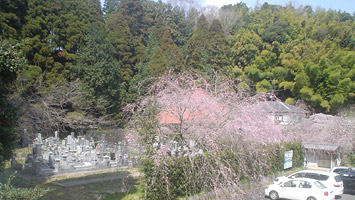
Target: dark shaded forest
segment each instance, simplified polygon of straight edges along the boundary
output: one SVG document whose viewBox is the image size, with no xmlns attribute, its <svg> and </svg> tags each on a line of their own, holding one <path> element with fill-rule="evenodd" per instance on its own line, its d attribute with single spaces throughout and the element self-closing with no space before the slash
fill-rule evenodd
<svg viewBox="0 0 355 200">
<path fill-rule="evenodd" d="M 55 130 L 66 131 L 91 129 L 103 127 L 124 126 L 125 113 L 122 109 L 128 104 L 134 103 L 158 77 L 166 73 L 196 72 L 205 76 L 222 76 L 227 77 L 248 90 L 275 94 L 279 98 L 289 104 L 302 104 L 314 112 L 335 114 L 355 102 L 355 15 L 340 11 L 320 9 L 313 10 L 310 6 L 295 7 L 291 4 L 284 6 L 265 4 L 249 8 L 243 2 L 233 5 L 227 5 L 219 9 L 199 9 L 183 0 L 171 1 L 171 5 L 160 2 L 133 0 L 106 0 L 102 8 L 99 0 L 0 0 L 0 33 L 1 37 L 0 58 L 0 129 L 1 142 L 0 149 L 2 159 L 8 159 L 11 154 L 5 149 L 11 149 L 16 138 L 14 132 L 21 133 L 25 127 L 30 132 L 51 133 Z"/>
</svg>

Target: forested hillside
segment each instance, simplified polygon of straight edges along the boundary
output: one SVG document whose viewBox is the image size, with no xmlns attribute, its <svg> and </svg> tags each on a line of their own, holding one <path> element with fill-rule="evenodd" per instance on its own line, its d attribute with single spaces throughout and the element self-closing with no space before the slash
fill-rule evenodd
<svg viewBox="0 0 355 200">
<path fill-rule="evenodd" d="M 303 102 L 316 112 L 336 114 L 338 110 L 355 103 L 355 16 L 341 11 L 319 9 L 313 10 L 310 6 L 294 7 L 290 3 L 287 7 L 265 4 L 250 9 L 243 3 L 225 6 L 221 9 L 203 9 L 197 8 L 183 0 L 174 1 L 174 6 L 160 2 L 133 0 L 106 0 L 102 9 L 99 0 L 0 0 L 1 56 L 0 61 L 1 107 L 0 119 L 1 141 L 5 141 L 6 133 L 13 132 L 17 120 L 18 131 L 26 128 L 33 132 L 57 130 L 76 130 L 105 125 L 112 125 L 112 120 L 120 126 L 124 126 L 122 109 L 125 105 L 135 102 L 156 78 L 167 72 L 178 73 L 191 70 L 206 75 L 226 76 L 241 85 L 248 86 L 252 91 L 273 92 L 281 99 L 290 104 Z M 17 110 L 17 118 L 9 115 L 13 110 Z"/>
</svg>

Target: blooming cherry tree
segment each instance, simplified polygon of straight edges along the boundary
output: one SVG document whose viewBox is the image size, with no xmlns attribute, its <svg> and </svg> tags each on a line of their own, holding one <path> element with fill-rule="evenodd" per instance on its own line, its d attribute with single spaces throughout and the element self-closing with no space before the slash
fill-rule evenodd
<svg viewBox="0 0 355 200">
<path fill-rule="evenodd" d="M 236 189 L 240 187 L 240 178 L 256 179 L 262 176 L 268 167 L 268 159 L 274 152 L 272 148 L 266 149 L 270 144 L 277 143 L 283 140 L 284 136 L 279 126 L 272 121 L 266 112 L 262 108 L 260 103 L 266 100 L 264 95 L 251 96 L 236 87 L 233 82 L 215 77 L 208 79 L 192 73 L 186 73 L 178 75 L 167 75 L 162 77 L 152 85 L 150 90 L 138 104 L 126 107 L 134 113 L 129 125 L 130 133 L 129 138 L 144 148 L 147 157 L 153 161 L 155 176 L 150 176 L 148 181 L 152 184 L 162 181 L 166 181 L 167 198 L 174 198 L 170 195 L 169 174 L 171 173 L 168 162 L 172 159 L 181 159 L 188 160 L 180 168 L 189 180 L 185 180 L 189 186 L 189 194 L 201 191 L 213 191 L 215 197 L 228 194 L 234 197 L 239 194 Z"/>
<path fill-rule="evenodd" d="M 345 118 L 337 116 L 328 115 L 319 113 L 311 116 L 308 120 L 304 120 L 300 123 L 292 126 L 288 128 L 285 132 L 290 140 L 297 140 L 303 143 L 335 144 L 342 147 L 344 151 L 351 151 L 355 146 L 355 119 L 351 118 Z"/>
</svg>

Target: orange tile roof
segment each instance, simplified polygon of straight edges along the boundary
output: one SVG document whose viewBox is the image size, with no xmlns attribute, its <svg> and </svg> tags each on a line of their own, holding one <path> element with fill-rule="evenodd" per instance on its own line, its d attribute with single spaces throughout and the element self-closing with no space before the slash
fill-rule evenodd
<svg viewBox="0 0 355 200">
<path fill-rule="evenodd" d="M 179 124 L 181 118 L 185 121 L 192 121 L 195 119 L 200 118 L 206 116 L 207 110 L 208 108 L 212 106 L 216 106 L 218 108 L 222 108 L 222 106 L 209 95 L 201 88 L 198 88 L 194 89 L 190 97 L 187 105 L 183 105 L 183 108 L 181 109 L 180 110 L 178 106 L 169 107 L 160 112 L 157 116 L 157 118 L 161 124 Z M 193 104 L 201 105 L 197 109 Z M 206 103 L 210 103 L 207 106 Z M 189 95 L 188 93 L 185 95 Z"/>
</svg>

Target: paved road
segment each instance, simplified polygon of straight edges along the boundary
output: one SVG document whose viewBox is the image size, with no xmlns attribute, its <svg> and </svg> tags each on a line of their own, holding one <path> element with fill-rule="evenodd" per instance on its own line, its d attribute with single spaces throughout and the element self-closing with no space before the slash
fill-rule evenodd
<svg viewBox="0 0 355 200">
<path fill-rule="evenodd" d="M 243 200 L 264 200 L 269 199 L 264 196 L 264 191 L 265 187 L 261 187 L 253 191 L 248 192 L 243 198 Z M 336 200 L 355 200 L 355 195 L 347 194 L 342 194 L 344 195 L 336 196 Z"/>
</svg>

